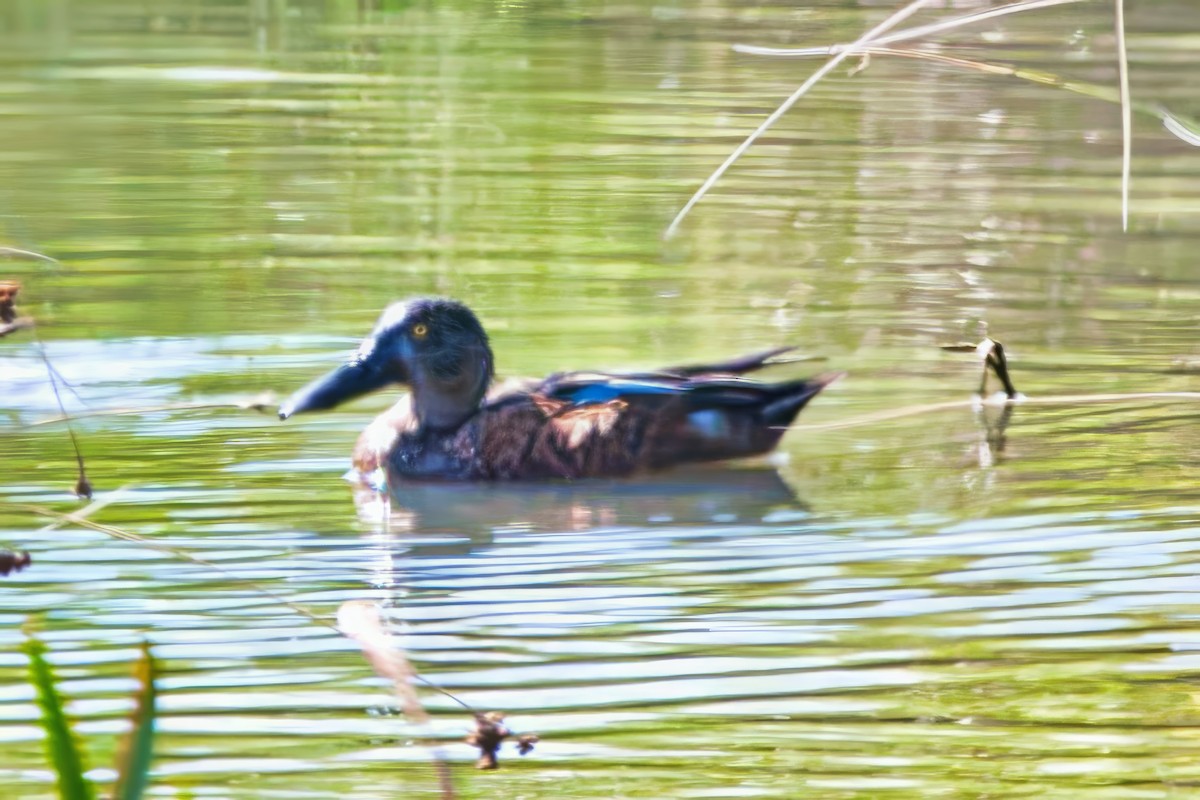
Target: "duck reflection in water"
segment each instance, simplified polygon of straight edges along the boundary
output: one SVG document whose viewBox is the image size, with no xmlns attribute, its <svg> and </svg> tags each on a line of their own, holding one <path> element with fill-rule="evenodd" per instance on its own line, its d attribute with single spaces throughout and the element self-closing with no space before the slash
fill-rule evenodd
<svg viewBox="0 0 1200 800">
<path fill-rule="evenodd" d="M 773 449 L 802 408 L 842 373 L 778 382 L 751 381 L 745 375 L 771 365 L 791 348 L 776 349 L 729 361 L 676 367 L 641 373 L 569 372 L 491 392 L 495 364 L 486 332 L 473 312 L 461 303 L 441 299 L 421 299 L 391 304 L 349 362 L 300 389 L 279 409 L 280 418 L 331 407 L 390 384 L 407 384 L 411 391 L 365 430 L 354 449 L 353 463 L 360 477 L 382 472 L 391 488 L 414 481 L 493 481 L 622 478 L 684 465 L 762 455 Z"/>
<path fill-rule="evenodd" d="M 581 531 L 607 527 L 727 525 L 761 523 L 767 515 L 804 517 L 806 507 L 774 468 L 761 466 L 742 468 L 714 465 L 706 467 L 689 467 L 635 479 L 599 479 L 577 482 L 507 483 L 474 484 L 454 483 L 402 483 L 384 494 L 359 483 L 354 498 L 361 519 L 382 532 L 467 535 L 467 548 L 485 544 L 499 529 L 551 532 Z"/>
</svg>

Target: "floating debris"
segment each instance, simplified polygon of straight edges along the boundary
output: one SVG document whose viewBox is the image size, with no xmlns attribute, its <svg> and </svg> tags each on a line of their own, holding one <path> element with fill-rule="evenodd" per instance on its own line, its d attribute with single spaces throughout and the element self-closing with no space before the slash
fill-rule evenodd
<svg viewBox="0 0 1200 800">
<path fill-rule="evenodd" d="M 19 572 L 27 567 L 31 565 L 31 557 L 29 553 L 24 551 L 16 551 L 0 550 L 0 577 L 6 577 L 13 573 Z"/>
<path fill-rule="evenodd" d="M 504 716 L 501 712 L 475 713 L 476 727 L 465 739 L 467 743 L 480 749 L 481 754 L 475 766 L 479 769 L 497 769 L 499 765 L 497 754 L 504 739 L 514 735 L 510 729 L 503 724 Z M 517 748 L 520 755 L 525 755 L 532 750 L 540 738 L 534 734 L 525 734 L 517 737 Z"/>
<path fill-rule="evenodd" d="M 985 337 L 979 344 L 961 343 L 940 346 L 942 350 L 949 352 L 975 352 L 984 364 L 983 374 L 978 392 L 979 396 L 986 396 L 986 390 L 989 371 L 1000 381 L 1008 398 L 1013 399 L 1017 397 L 1018 393 L 1011 379 L 1008 368 L 1006 355 L 1002 344 L 990 338 Z"/>
</svg>

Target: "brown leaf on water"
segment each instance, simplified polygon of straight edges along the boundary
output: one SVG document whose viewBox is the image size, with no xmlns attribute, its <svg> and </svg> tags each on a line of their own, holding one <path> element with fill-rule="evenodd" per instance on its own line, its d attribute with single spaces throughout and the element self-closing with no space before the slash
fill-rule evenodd
<svg viewBox="0 0 1200 800">
<path fill-rule="evenodd" d="M 19 572 L 31 564 L 31 558 L 29 553 L 24 551 L 16 551 L 0 550 L 0 576 L 7 577 L 9 574 Z"/>
</svg>

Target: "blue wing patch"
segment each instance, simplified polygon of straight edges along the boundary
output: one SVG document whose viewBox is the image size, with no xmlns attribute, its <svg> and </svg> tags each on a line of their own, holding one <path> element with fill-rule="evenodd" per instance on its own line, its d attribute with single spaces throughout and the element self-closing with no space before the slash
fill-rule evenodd
<svg viewBox="0 0 1200 800">
<path fill-rule="evenodd" d="M 686 393 L 687 388 L 679 385 L 663 382 L 620 379 L 610 379 L 602 382 L 598 381 L 571 388 L 559 395 L 576 404 L 601 403 L 633 395 L 666 395 Z"/>
</svg>

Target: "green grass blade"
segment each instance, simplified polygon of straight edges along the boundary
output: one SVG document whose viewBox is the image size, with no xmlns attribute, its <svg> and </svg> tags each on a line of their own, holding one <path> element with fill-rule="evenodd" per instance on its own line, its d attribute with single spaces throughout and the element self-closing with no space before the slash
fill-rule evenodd
<svg viewBox="0 0 1200 800">
<path fill-rule="evenodd" d="M 57 774 L 58 791 L 62 800 L 94 800 L 95 795 L 91 784 L 84 776 L 85 769 L 76 742 L 65 713 L 62 699 L 56 688 L 54 675 L 45 658 L 46 647 L 39 639 L 27 638 L 22 648 L 30 660 L 30 680 L 35 686 L 39 706 L 42 712 L 41 723 L 46 735 L 46 753 Z"/>
<path fill-rule="evenodd" d="M 157 666 L 147 643 L 143 642 L 141 648 L 141 657 L 135 668 L 134 676 L 140 685 L 136 698 L 136 705 L 131 717 L 131 729 L 121 743 L 116 762 L 117 779 L 113 794 L 113 800 L 140 800 L 149 783 L 149 772 L 153 755 L 153 744 L 156 713 L 156 686 Z"/>
</svg>

